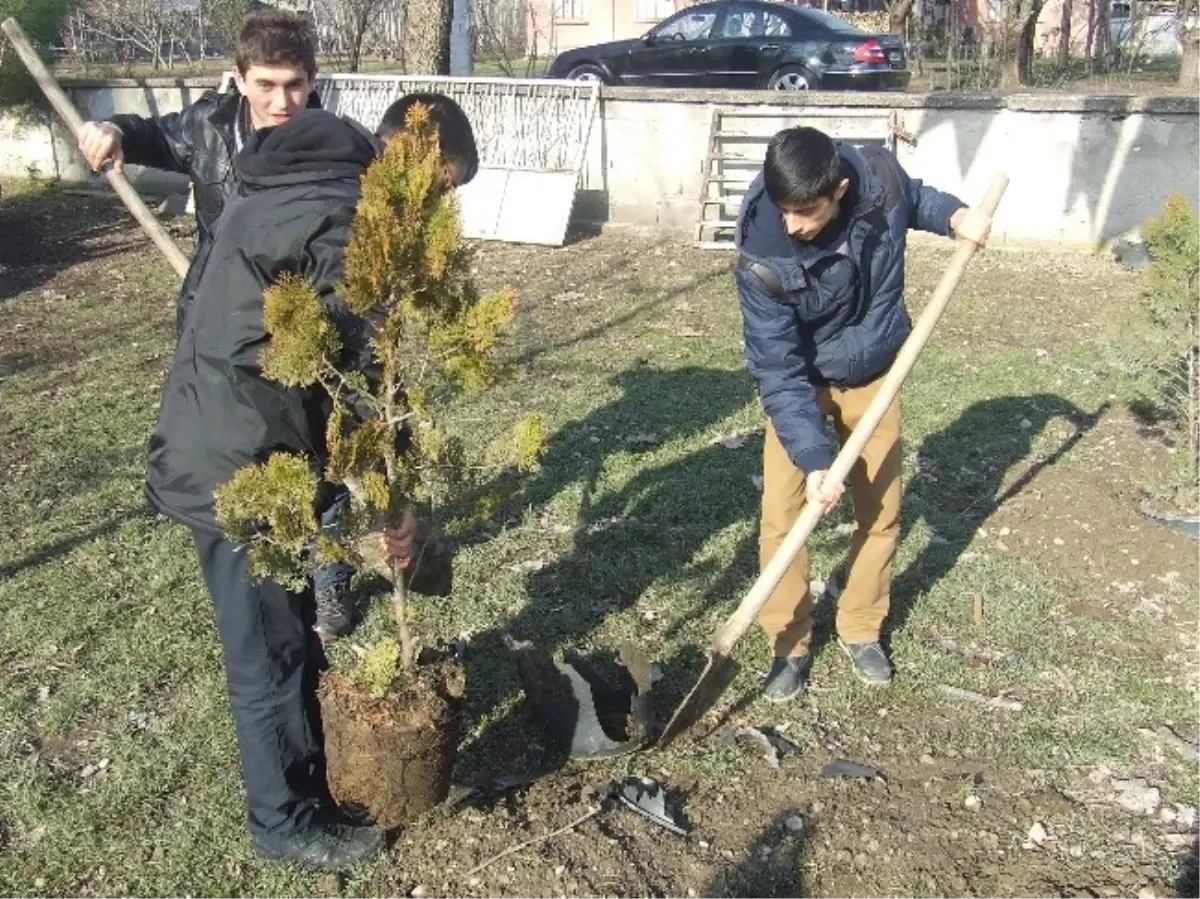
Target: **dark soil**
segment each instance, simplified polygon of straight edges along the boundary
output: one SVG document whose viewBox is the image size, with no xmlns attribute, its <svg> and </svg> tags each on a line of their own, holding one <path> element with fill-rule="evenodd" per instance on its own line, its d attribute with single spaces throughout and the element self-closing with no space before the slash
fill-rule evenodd
<svg viewBox="0 0 1200 899">
<path fill-rule="evenodd" d="M 363 808 L 380 827 L 389 830 L 404 824 L 447 798 L 460 735 L 459 708 L 464 686 L 463 671 L 456 665 L 444 663 L 419 668 L 415 675 L 401 674 L 382 698 L 377 699 L 365 694 L 345 677 L 331 676 L 322 681 L 320 696 L 331 790 L 339 803 Z"/>
</svg>

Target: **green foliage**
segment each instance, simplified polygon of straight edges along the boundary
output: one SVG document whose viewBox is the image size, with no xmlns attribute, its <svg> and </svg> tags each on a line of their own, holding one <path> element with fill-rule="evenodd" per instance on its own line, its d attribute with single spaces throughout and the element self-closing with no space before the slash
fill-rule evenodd
<svg viewBox="0 0 1200 899">
<path fill-rule="evenodd" d="M 354 679 L 357 685 L 376 699 L 384 696 L 397 675 L 400 657 L 400 645 L 394 638 L 383 638 L 368 647 L 354 673 Z"/>
<path fill-rule="evenodd" d="M 1145 273 L 1140 294 L 1143 307 L 1152 323 L 1157 326 L 1158 343 L 1154 357 L 1147 360 L 1147 366 L 1153 370 L 1157 390 L 1153 400 L 1176 425 L 1183 451 L 1176 456 L 1182 481 L 1192 493 L 1200 480 L 1200 390 L 1198 364 L 1197 316 L 1200 309 L 1198 282 L 1200 275 L 1200 222 L 1184 195 L 1177 193 L 1168 198 L 1160 215 L 1146 222 L 1142 230 L 1153 261 Z"/>
<path fill-rule="evenodd" d="M 324 314 L 319 296 L 311 283 L 290 273 L 284 273 L 275 284 L 267 288 L 264 297 L 265 326 L 272 339 L 262 356 L 263 374 L 287 386 L 309 386 L 319 381 L 328 359 L 336 359 L 341 350 L 341 343 L 337 330 Z"/>
<path fill-rule="evenodd" d="M 216 516 L 232 541 L 251 546 L 251 574 L 256 577 L 272 577 L 291 589 L 304 590 L 307 575 L 303 558 L 305 548 L 319 528 L 315 510 L 318 483 L 317 476 L 309 462 L 295 454 L 275 453 L 263 464 L 244 467 L 214 493 Z"/>
<path fill-rule="evenodd" d="M 544 453 L 548 438 L 544 420 L 536 414 L 522 419 L 515 427 L 512 441 L 514 466 L 521 472 L 533 472 L 539 470 L 541 458 Z"/>
<path fill-rule="evenodd" d="M 1167 199 L 1161 215 L 1146 222 L 1142 230 L 1153 260 L 1146 274 L 1142 292 L 1143 301 L 1153 320 L 1164 327 L 1164 336 L 1173 341 L 1180 353 L 1195 343 L 1197 308 L 1197 278 L 1200 273 L 1200 224 L 1186 197 L 1177 192 Z"/>
<path fill-rule="evenodd" d="M 48 44 L 59 40 L 65 22 L 77 4 L 77 0 L 0 0 L 0 21 L 12 17 L 18 22 L 32 44 L 49 64 L 52 60 Z M 42 93 L 5 36 L 0 31 L 0 109 L 12 107 L 30 106 L 41 101 Z"/>
</svg>

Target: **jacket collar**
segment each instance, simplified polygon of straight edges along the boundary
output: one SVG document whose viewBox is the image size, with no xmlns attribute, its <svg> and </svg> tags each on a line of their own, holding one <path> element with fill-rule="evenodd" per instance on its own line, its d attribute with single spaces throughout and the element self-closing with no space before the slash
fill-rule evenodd
<svg viewBox="0 0 1200 899">
<path fill-rule="evenodd" d="M 786 290 L 801 289 L 808 279 L 802 270 L 832 252 L 792 240 L 784 229 L 781 212 L 766 193 L 761 173 L 750 186 L 737 226 L 735 244 L 744 255 L 769 266 L 778 272 Z M 857 148 L 845 142 L 838 142 L 837 146 L 842 159 L 852 168 L 857 184 L 853 206 L 847 227 L 847 232 L 851 239 L 860 220 L 885 204 L 885 189 Z"/>
</svg>

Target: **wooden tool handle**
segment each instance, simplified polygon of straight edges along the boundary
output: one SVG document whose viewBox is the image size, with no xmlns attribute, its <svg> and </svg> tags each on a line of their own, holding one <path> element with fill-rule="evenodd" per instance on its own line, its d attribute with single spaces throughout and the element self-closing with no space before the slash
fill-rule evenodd
<svg viewBox="0 0 1200 899">
<path fill-rule="evenodd" d="M 47 69 L 15 19 L 7 18 L 0 26 L 21 59 L 49 101 L 76 139 L 84 122 L 54 77 Z M 104 171 L 107 179 L 121 199 L 181 278 L 185 277 L 189 267 L 189 260 L 163 228 L 122 173 L 109 168 Z"/>
<path fill-rule="evenodd" d="M 887 372 L 877 392 L 828 471 L 825 484 L 842 485 L 889 407 L 899 394 L 905 380 L 911 371 L 977 248 L 973 242 L 960 239 L 958 248 L 927 306 Z M 825 509 L 820 503 L 807 503 L 772 559 L 736 609 L 717 632 L 712 645 L 714 651 L 727 655 L 745 634 L 822 517 Z M 1008 185 L 1008 176 L 999 173 L 994 179 L 979 209 L 989 216 L 993 216 Z"/>
</svg>

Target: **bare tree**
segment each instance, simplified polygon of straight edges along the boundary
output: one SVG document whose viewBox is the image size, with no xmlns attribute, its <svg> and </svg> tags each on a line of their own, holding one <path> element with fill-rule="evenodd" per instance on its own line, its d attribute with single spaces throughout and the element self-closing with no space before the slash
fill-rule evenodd
<svg viewBox="0 0 1200 899">
<path fill-rule="evenodd" d="M 1181 66 L 1178 81 L 1179 86 L 1188 88 L 1194 91 L 1200 86 L 1200 29 L 1197 24 L 1198 4 L 1197 0 L 1179 0 L 1177 7 L 1179 39 L 1182 45 Z"/>
<path fill-rule="evenodd" d="M 1037 25 L 1045 0 L 1014 0 L 1005 21 L 1006 44 L 1011 47 L 1008 36 L 1015 38 L 1015 53 L 1011 50 L 1007 53 L 1001 72 L 1001 87 L 1008 88 L 1031 84 L 1033 75 L 1032 68 L 1034 45 Z"/>
<path fill-rule="evenodd" d="M 410 0 L 406 21 L 406 63 L 408 72 L 439 75 L 448 75 L 450 70 L 450 34 L 453 15 L 453 0 Z"/>
<path fill-rule="evenodd" d="M 87 0 L 83 10 L 87 17 L 89 30 L 96 36 L 113 42 L 127 50 L 126 58 L 131 58 L 140 52 L 151 59 L 154 69 L 160 69 L 164 63 L 163 48 L 170 31 L 169 24 L 173 10 L 164 0 Z"/>
<path fill-rule="evenodd" d="M 901 36 L 906 35 L 907 23 L 915 4 L 915 0 L 893 0 L 888 5 L 889 32 Z"/>
<path fill-rule="evenodd" d="M 533 12 L 523 0 L 480 0 L 472 9 L 472 25 L 478 51 L 496 63 L 507 77 L 530 77 L 537 72 L 539 39 L 536 29 L 531 29 L 529 25 L 535 21 Z"/>
<path fill-rule="evenodd" d="M 364 42 L 369 32 L 389 4 L 389 0 L 318 0 L 317 9 L 323 31 L 331 30 L 338 49 L 345 54 L 349 71 L 355 72 L 359 70 L 363 56 Z"/>
</svg>

